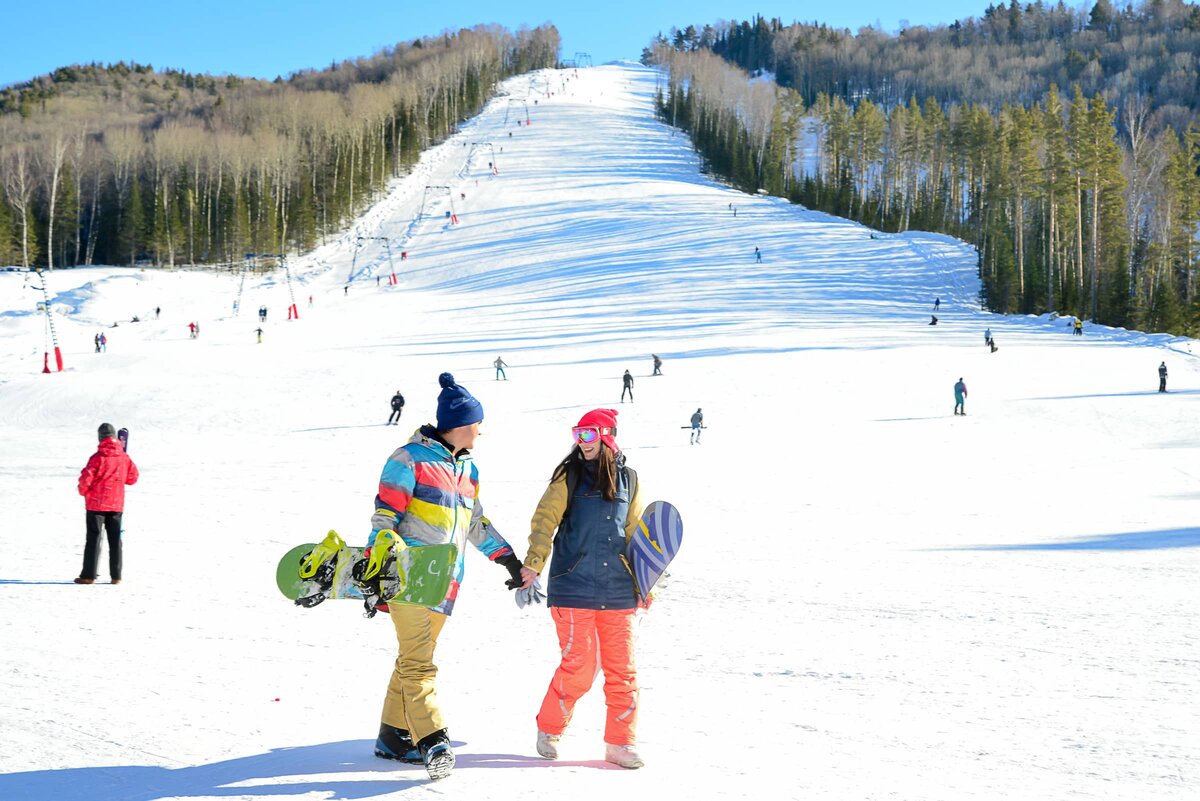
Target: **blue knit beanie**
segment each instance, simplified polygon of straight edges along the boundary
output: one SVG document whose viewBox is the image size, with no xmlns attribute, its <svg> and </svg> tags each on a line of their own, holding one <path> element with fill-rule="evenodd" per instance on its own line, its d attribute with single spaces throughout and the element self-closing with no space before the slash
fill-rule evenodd
<svg viewBox="0 0 1200 801">
<path fill-rule="evenodd" d="M 452 373 L 446 372 L 439 375 L 439 382 L 443 390 L 439 393 L 436 417 L 438 431 L 444 431 L 481 422 L 484 417 L 482 404 L 464 388 L 455 383 Z"/>
</svg>

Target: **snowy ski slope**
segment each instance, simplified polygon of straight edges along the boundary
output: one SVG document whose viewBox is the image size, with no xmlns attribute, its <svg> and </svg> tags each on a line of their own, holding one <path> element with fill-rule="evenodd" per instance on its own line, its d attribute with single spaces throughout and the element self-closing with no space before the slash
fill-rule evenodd
<svg viewBox="0 0 1200 801">
<path fill-rule="evenodd" d="M 770 198 L 742 195 L 703 176 L 686 138 L 653 119 L 654 71 L 622 64 L 521 77 L 338 238 L 293 263 L 301 320 L 285 321 L 289 293 L 279 274 L 248 281 L 240 316 L 232 316 L 236 275 L 99 268 L 54 271 L 48 278 L 67 371 L 41 375 L 46 339 L 35 278 L 0 272 L 0 800 L 25 801 L 201 799 L 646 798 L 737 799 L 1192 799 L 1200 797 L 1200 371 L 1189 340 L 1088 326 L 1080 339 L 1060 319 L 993 316 L 979 311 L 973 254 L 964 244 L 933 234 L 888 235 Z M 461 597 L 438 646 L 439 687 L 459 761 L 453 777 L 431 785 L 422 769 L 378 761 L 370 753 L 396 646 L 391 625 L 341 601 L 301 611 L 276 594 L 273 567 L 285 549 L 335 528 L 353 543 L 366 538 L 380 467 L 417 425 L 432 418 L 440 371 L 449 370 L 483 402 L 487 416 L 476 456 L 488 515 L 523 556 L 529 518 L 577 417 L 597 405 L 620 409 L 620 440 L 648 495 L 679 506 L 688 532 L 669 584 L 640 629 L 640 745 L 648 767 L 629 772 L 604 764 L 600 683 L 581 704 L 556 764 L 536 758 L 534 716 L 558 658 L 546 610 L 517 610 L 500 569 L 471 553 Z M 132 429 L 130 448 L 143 479 L 127 493 L 124 584 L 76 587 L 83 546 L 83 508 L 74 486 L 103 420 Z M 710 428 L 696 447 L 681 428 L 699 406 Z M 383 427 L 396 388 L 409 400 L 400 427 Z M 386 251 L 365 237 L 389 236 L 400 284 L 389 286 Z M 968 383 L 967 417 L 952 416 L 953 383 Z M 617 403 L 624 369 L 636 375 L 636 403 Z M 418 219 L 426 186 L 449 186 Z M 1167 361 L 1171 392 L 1157 394 L 1157 364 Z M 509 364 L 507 383 L 492 380 L 497 355 Z M 664 357 L 664 377 L 649 377 L 651 352 Z M 532 126 L 516 124 L 520 99 L 527 100 Z M 256 309 L 270 307 L 261 346 Z M 98 331 L 108 334 L 108 352 L 92 353 Z M 1000 351 L 983 348 L 989 325 Z M 935 296 L 940 325 L 927 325 Z"/>
</svg>

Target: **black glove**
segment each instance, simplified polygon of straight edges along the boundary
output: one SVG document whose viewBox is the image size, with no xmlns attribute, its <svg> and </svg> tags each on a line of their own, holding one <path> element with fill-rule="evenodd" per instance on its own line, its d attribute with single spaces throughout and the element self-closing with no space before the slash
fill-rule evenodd
<svg viewBox="0 0 1200 801">
<path fill-rule="evenodd" d="M 511 553 L 494 560 L 499 564 L 506 568 L 510 574 L 511 578 L 505 582 L 508 589 L 513 590 L 517 589 L 524 584 L 524 580 L 521 576 L 522 563 L 515 555 Z"/>
</svg>

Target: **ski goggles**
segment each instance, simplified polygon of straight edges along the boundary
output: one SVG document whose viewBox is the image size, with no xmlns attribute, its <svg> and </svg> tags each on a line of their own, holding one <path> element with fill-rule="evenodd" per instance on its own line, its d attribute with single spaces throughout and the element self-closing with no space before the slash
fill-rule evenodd
<svg viewBox="0 0 1200 801">
<path fill-rule="evenodd" d="M 589 444 L 597 441 L 602 436 L 607 435 L 616 436 L 616 427 L 581 426 L 572 428 L 572 435 L 575 442 L 580 443 Z"/>
</svg>

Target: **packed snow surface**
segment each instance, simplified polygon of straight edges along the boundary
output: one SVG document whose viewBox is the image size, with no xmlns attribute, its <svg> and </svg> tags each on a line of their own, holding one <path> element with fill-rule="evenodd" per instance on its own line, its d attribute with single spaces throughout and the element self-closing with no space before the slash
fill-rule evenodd
<svg viewBox="0 0 1200 801">
<path fill-rule="evenodd" d="M 66 371 L 41 374 L 48 338 L 37 276 L 0 272 L 0 800 L 25 801 L 196 799 L 946 799 L 1194 799 L 1200 796 L 1200 372 L 1189 340 L 1091 326 L 1072 337 L 1065 319 L 993 316 L 980 311 L 972 250 L 944 236 L 876 234 L 857 224 L 729 188 L 705 176 L 686 138 L 654 119 L 655 72 L 629 64 L 522 76 L 339 236 L 281 272 L 247 278 L 237 317 L 238 274 L 115 268 L 57 270 L 46 277 Z M 449 370 L 482 401 L 487 414 L 476 456 L 487 514 L 523 557 L 531 514 L 580 414 L 595 406 L 619 408 L 619 439 L 648 499 L 668 499 L 682 511 L 686 537 L 668 584 L 639 629 L 640 745 L 647 767 L 629 772 L 603 763 L 601 682 L 581 703 L 555 763 L 536 757 L 534 717 L 559 656 L 548 612 L 516 608 L 502 569 L 471 552 L 460 599 L 438 645 L 439 689 L 459 762 L 451 778 L 430 784 L 423 769 L 374 759 L 371 751 L 396 646 L 391 624 L 341 600 L 299 610 L 275 591 L 274 566 L 285 550 L 336 529 L 355 544 L 367 537 L 379 473 L 388 455 L 434 413 L 438 373 Z M 128 428 L 141 479 L 126 495 L 124 583 L 77 586 L 85 530 L 76 480 L 104 421 Z M 397 388 L 409 399 L 400 427 L 383 426 Z M 699 406 L 709 428 L 695 447 L 683 427 Z M 953 415 L 953 385 L 961 376 L 969 388 L 965 418 Z M 619 403 L 623 370 L 635 374 L 635 403 Z M 259 306 L 269 307 L 263 344 L 255 342 Z M 1156 392 L 1161 361 L 1170 369 L 1169 393 Z M 497 355 L 509 363 L 507 382 L 493 380 Z M 652 352 L 664 358 L 664 376 L 650 377 Z M 107 333 L 107 353 L 94 353 L 93 336 Z M 294 293 L 300 320 L 285 319 Z M 1000 350 L 983 346 L 988 326 Z"/>
</svg>

